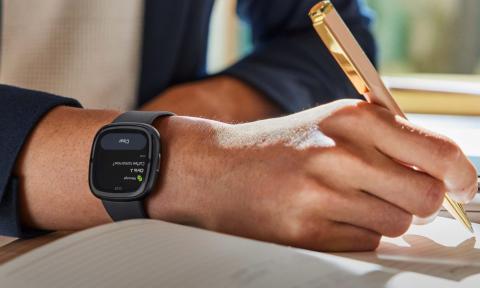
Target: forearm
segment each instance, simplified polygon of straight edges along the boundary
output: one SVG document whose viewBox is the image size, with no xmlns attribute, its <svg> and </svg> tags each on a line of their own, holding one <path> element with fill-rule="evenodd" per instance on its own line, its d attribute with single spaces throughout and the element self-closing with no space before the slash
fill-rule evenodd
<svg viewBox="0 0 480 288">
<path fill-rule="evenodd" d="M 119 113 L 112 111 L 90 110 L 78 109 L 61 106 L 52 110 L 43 118 L 30 135 L 21 152 L 14 172 L 20 179 L 20 186 L 19 196 L 21 205 L 22 221 L 27 227 L 53 230 L 62 229 L 77 229 L 107 222 L 109 219 L 100 201 L 91 194 L 88 185 L 88 170 L 91 145 L 96 132 L 104 125 L 111 122 Z"/>
<path fill-rule="evenodd" d="M 111 220 L 100 200 L 91 193 L 88 182 L 89 160 L 94 136 L 101 127 L 112 122 L 121 112 L 116 111 L 80 109 L 60 106 L 51 111 L 39 122 L 21 151 L 14 173 L 20 178 L 21 187 L 19 193 L 22 222 L 26 227 L 49 230 L 75 230 L 110 222 Z M 186 175 L 182 167 L 187 167 L 194 175 L 196 170 L 204 170 L 203 164 L 212 165 L 203 160 L 204 156 L 196 143 L 203 141 L 205 148 L 208 143 L 202 138 L 212 133 L 205 130 L 211 125 L 209 121 L 199 119 L 176 116 L 159 119 L 153 124 L 162 136 L 162 161 L 156 187 L 144 201 L 147 214 L 151 218 L 183 223 L 198 224 L 197 217 L 209 209 L 204 209 L 199 195 L 192 190 L 194 177 Z"/>
<path fill-rule="evenodd" d="M 183 115 L 207 118 L 227 122 L 246 122 L 273 117 L 281 114 L 281 110 L 257 90 L 237 79 L 226 76 L 219 76 L 200 81 L 181 85 L 171 88 L 150 102 L 145 105 L 142 109 L 147 110 L 165 110 L 174 112 L 179 115 Z"/>
</svg>

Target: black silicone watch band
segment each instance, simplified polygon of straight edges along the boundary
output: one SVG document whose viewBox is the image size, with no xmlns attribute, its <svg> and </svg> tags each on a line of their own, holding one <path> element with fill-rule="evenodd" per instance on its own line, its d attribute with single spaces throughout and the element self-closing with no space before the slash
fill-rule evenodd
<svg viewBox="0 0 480 288">
<path fill-rule="evenodd" d="M 149 218 L 145 210 L 144 204 L 142 200 L 124 201 L 120 201 L 102 200 L 104 206 L 110 216 L 114 221 L 118 221 L 131 219 L 144 218 Z M 130 111 L 122 114 L 115 119 L 112 123 L 140 123 L 152 125 L 155 120 L 160 117 L 171 116 L 176 115 L 170 112 L 164 111 L 147 112 L 139 111 Z"/>
<path fill-rule="evenodd" d="M 115 119 L 114 119 L 113 123 L 127 122 L 142 123 L 152 125 L 155 120 L 160 117 L 167 116 L 171 116 L 175 115 L 174 113 L 166 111 L 154 111 L 150 112 L 140 111 L 130 111 L 123 113 L 120 115 Z"/>
<path fill-rule="evenodd" d="M 112 220 L 117 221 L 132 219 L 145 218 L 149 218 L 145 210 L 143 201 L 140 200 L 124 202 L 114 201 L 102 200 L 104 206 L 107 211 L 112 219 Z"/>
</svg>

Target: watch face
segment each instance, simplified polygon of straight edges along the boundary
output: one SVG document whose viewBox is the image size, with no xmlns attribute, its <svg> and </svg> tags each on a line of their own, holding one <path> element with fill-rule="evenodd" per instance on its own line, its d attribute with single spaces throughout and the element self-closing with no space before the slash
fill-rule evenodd
<svg viewBox="0 0 480 288">
<path fill-rule="evenodd" d="M 97 135 L 92 153 L 90 177 L 90 185 L 94 188 L 94 192 L 116 196 L 127 195 L 134 196 L 142 193 L 145 189 L 150 174 L 151 164 L 151 138 L 147 130 L 137 127 L 119 126 L 117 127 L 111 127 L 102 129 Z"/>
</svg>

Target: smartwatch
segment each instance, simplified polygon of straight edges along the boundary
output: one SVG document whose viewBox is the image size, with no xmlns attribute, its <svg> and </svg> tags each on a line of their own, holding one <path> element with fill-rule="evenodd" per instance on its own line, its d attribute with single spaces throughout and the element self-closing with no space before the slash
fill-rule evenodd
<svg viewBox="0 0 480 288">
<path fill-rule="evenodd" d="M 162 111 L 152 112 L 130 111 L 120 115 L 112 123 L 101 128 L 97 133 L 94 139 L 91 152 L 89 168 L 89 185 L 92 192 L 97 198 L 101 199 L 105 208 L 112 219 L 116 221 L 139 218 L 148 218 L 144 205 L 143 200 L 154 188 L 160 168 L 161 152 L 160 134 L 152 125 L 156 118 L 175 115 L 173 113 Z"/>
</svg>

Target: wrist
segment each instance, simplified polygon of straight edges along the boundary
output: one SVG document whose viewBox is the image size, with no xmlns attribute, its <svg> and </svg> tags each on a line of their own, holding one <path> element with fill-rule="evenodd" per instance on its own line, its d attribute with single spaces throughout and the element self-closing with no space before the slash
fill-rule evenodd
<svg viewBox="0 0 480 288">
<path fill-rule="evenodd" d="M 60 106 L 48 112 L 36 126 L 29 136 L 22 149 L 17 160 L 14 174 L 22 180 L 19 189 L 20 208 L 22 223 L 26 227 L 49 230 L 70 230 L 81 229 L 106 222 L 110 219 L 99 199 L 93 196 L 88 185 L 88 169 L 92 142 L 96 133 L 103 126 L 112 122 L 121 112 L 116 111 L 100 110 L 91 110 Z"/>
<path fill-rule="evenodd" d="M 208 137 L 214 132 L 215 126 L 222 126 L 228 124 L 203 119 L 181 116 L 172 116 L 158 119 L 154 124 L 160 134 L 161 148 L 161 164 L 156 186 L 145 202 L 145 207 L 150 218 L 155 219 L 198 226 L 204 226 L 205 201 L 202 200 L 205 195 L 200 192 L 204 190 L 200 184 L 204 184 L 208 181 L 207 168 L 210 160 L 206 160 L 206 155 L 211 156 L 214 141 L 209 141 L 212 137 Z"/>
</svg>

